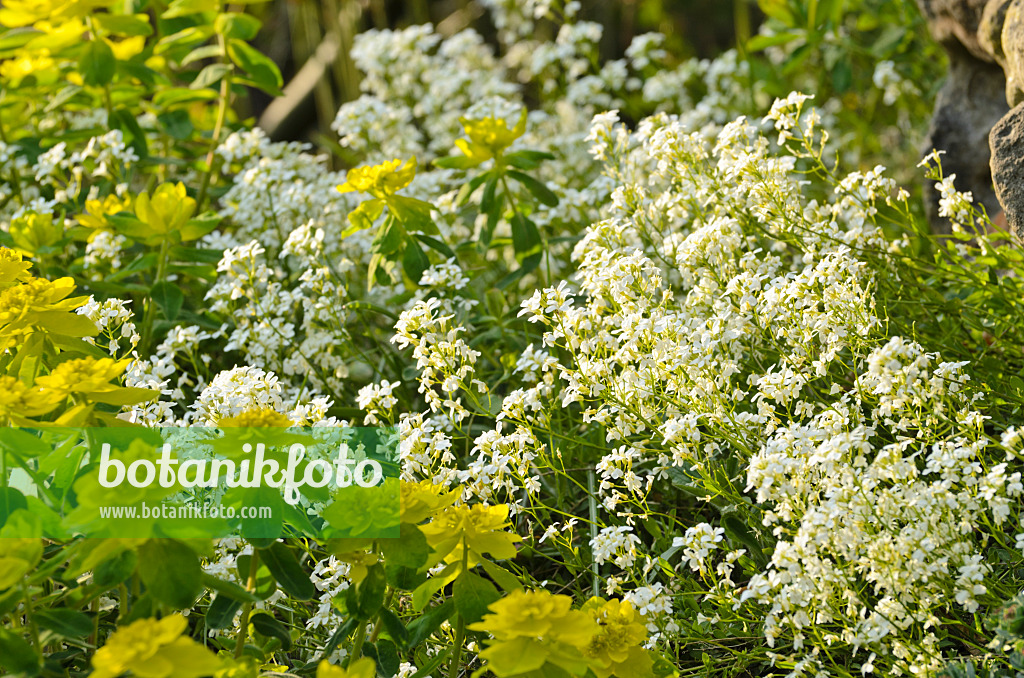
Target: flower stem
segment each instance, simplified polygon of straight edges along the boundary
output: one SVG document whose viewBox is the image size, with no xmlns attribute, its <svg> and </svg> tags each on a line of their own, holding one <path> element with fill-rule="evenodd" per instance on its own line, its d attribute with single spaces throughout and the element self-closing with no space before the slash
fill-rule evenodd
<svg viewBox="0 0 1024 678">
<path fill-rule="evenodd" d="M 243 652 L 247 635 L 249 618 L 252 610 L 252 602 L 246 602 L 243 607 L 240 619 L 240 630 L 236 642 L 234 653 L 234 658 L 239 659 Z M 255 583 L 258 571 L 258 552 L 253 548 L 250 564 L 250 568 L 245 590 L 251 592 L 255 590 Z"/>
</svg>

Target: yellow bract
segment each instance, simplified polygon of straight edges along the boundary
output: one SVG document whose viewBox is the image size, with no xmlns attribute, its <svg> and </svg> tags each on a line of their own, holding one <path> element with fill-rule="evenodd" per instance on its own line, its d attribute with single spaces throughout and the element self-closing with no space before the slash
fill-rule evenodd
<svg viewBox="0 0 1024 678">
<path fill-rule="evenodd" d="M 52 215 L 33 212 L 28 212 L 11 221 L 9 231 L 12 239 L 19 250 L 30 256 L 37 254 L 40 249 L 55 245 L 63 236 L 63 226 L 61 222 L 54 219 Z"/>
<path fill-rule="evenodd" d="M 110 224 L 106 217 L 124 211 L 131 210 L 131 198 L 126 196 L 123 200 L 112 194 L 105 197 L 102 201 L 96 199 L 85 201 L 85 212 L 75 218 L 80 225 L 90 228 L 97 229 L 109 228 Z"/>
<path fill-rule="evenodd" d="M 0 247 L 0 289 L 6 288 L 31 278 L 27 272 L 31 265 L 29 261 L 24 261 L 22 255 L 9 248 L 4 247 Z"/>
<path fill-rule="evenodd" d="M 8 86 L 17 87 L 23 79 L 31 75 L 35 77 L 37 84 L 52 84 L 56 82 L 59 76 L 55 61 L 48 50 L 43 49 L 39 50 L 19 50 L 14 58 L 8 59 L 0 63 L 0 77 L 8 82 Z"/>
<path fill-rule="evenodd" d="M 33 417 L 52 412 L 63 398 L 47 392 L 36 386 L 27 386 L 15 377 L 6 375 L 0 377 L 0 417 Z"/>
<path fill-rule="evenodd" d="M 454 503 L 458 498 L 460 493 L 458 489 L 448 492 L 443 486 L 434 484 L 432 480 L 428 479 L 418 483 L 406 482 L 401 482 L 401 498 L 400 502 L 401 510 L 400 521 L 409 524 L 417 524 L 433 516 Z"/>
<path fill-rule="evenodd" d="M 227 417 L 218 421 L 218 427 L 288 427 L 292 425 L 291 420 L 285 415 L 281 414 L 270 408 L 265 408 L 261 409 L 249 410 L 232 417 Z"/>
<path fill-rule="evenodd" d="M 554 664 L 575 675 L 582 675 L 589 665 L 582 655 L 583 651 L 599 632 L 599 627 L 592 617 L 583 612 L 571 609 L 572 600 L 569 596 L 552 594 L 545 591 L 516 591 L 490 605 L 491 613 L 484 616 L 482 621 L 469 625 L 468 629 L 489 632 L 494 638 L 480 656 L 488 662 L 487 668 L 499 677 L 510 676 L 542 670 L 545 664 Z"/>
<path fill-rule="evenodd" d="M 92 659 L 94 670 L 90 678 L 115 678 L 128 671 L 141 678 L 194 678 L 213 674 L 221 667 L 221 663 L 212 652 L 190 638 L 181 636 L 188 625 L 184 617 L 173 615 L 160 620 L 152 619 L 141 619 L 117 630 L 108 639 L 106 644 L 97 650 Z"/>
<path fill-rule="evenodd" d="M 110 358 L 99 358 L 89 357 L 62 362 L 48 375 L 37 377 L 36 382 L 48 396 L 62 398 L 70 394 L 82 394 L 105 393 L 121 388 L 109 382 L 122 374 L 130 362 L 130 359 L 116 361 Z"/>
<path fill-rule="evenodd" d="M 346 182 L 338 186 L 337 190 L 343 193 L 356 191 L 368 193 L 378 198 L 386 198 L 409 185 L 415 176 L 416 170 L 416 160 L 414 156 L 403 164 L 400 158 L 373 166 L 365 166 L 352 169 L 346 174 Z"/>
<path fill-rule="evenodd" d="M 489 116 L 482 119 L 475 120 L 459 118 L 468 140 L 462 139 L 456 140 L 455 145 L 476 165 L 492 158 L 498 157 L 517 139 L 525 133 L 527 116 L 525 107 L 518 121 L 511 130 L 504 119 Z"/>
<path fill-rule="evenodd" d="M 634 676 L 638 678 L 652 675 L 653 662 L 648 653 L 642 646 L 648 635 L 643 616 L 627 601 L 612 600 L 604 601 L 599 598 L 592 598 L 583 608 L 600 626 L 600 633 L 592 638 L 585 651 L 585 655 L 594 660 L 590 667 L 599 678 Z"/>
<path fill-rule="evenodd" d="M 92 9 L 111 5 L 114 0 L 5 0 L 0 11 L 0 25 L 8 27 L 16 27 L 29 26 L 42 21 L 57 23 L 83 16 L 89 13 Z"/>
<path fill-rule="evenodd" d="M 345 668 L 333 665 L 325 660 L 320 662 L 317 669 L 316 678 L 374 678 L 376 675 L 376 665 L 374 661 L 366 657 L 363 657 L 351 663 L 349 667 Z"/>
<path fill-rule="evenodd" d="M 448 563 L 460 563 L 463 559 L 464 544 L 469 551 L 467 566 L 472 567 L 480 561 L 482 554 L 488 553 L 497 559 L 513 558 L 516 554 L 515 543 L 522 539 L 516 534 L 506 531 L 511 526 L 508 520 L 509 505 L 484 506 L 479 504 L 471 506 L 462 505 L 450 507 L 432 521 L 420 528 L 434 551 Z"/>
<path fill-rule="evenodd" d="M 179 182 L 175 184 L 165 183 L 158 186 L 151 195 L 142 192 L 136 199 L 135 204 L 136 216 L 148 226 L 147 236 L 165 236 L 184 227 L 196 209 L 197 201 L 187 196 L 185 185 Z"/>
</svg>

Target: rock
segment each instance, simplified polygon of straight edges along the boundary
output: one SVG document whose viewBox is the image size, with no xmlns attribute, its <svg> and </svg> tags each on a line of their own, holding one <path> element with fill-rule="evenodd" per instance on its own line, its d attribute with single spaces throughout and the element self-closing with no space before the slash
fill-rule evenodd
<svg viewBox="0 0 1024 678">
<path fill-rule="evenodd" d="M 1024 42 L 1024 0 L 1011 0 L 1006 9 L 1000 36 L 1000 46 L 1004 55 L 1004 67 L 1006 79 L 1006 99 L 1012 107 L 1024 101 Z"/>
<path fill-rule="evenodd" d="M 946 82 L 937 97 L 933 117 L 922 151 L 923 156 L 934 149 L 946 151 L 941 161 L 944 175 L 956 174 L 954 184 L 959 191 L 972 191 L 975 203 L 983 205 L 990 215 L 995 216 L 1000 211 L 1000 204 L 992 184 L 988 137 L 989 131 L 1009 109 L 1004 97 L 1004 75 L 997 64 L 979 61 L 963 47 L 952 45 L 946 47 L 950 57 L 950 71 Z M 938 216 L 938 195 L 932 181 L 927 181 L 924 188 L 926 209 L 933 232 L 949 234 L 951 228 L 948 219 Z"/>
<path fill-rule="evenodd" d="M 990 0 L 984 7 L 977 33 L 978 45 L 1001 66 L 1005 66 L 1005 53 L 1003 49 L 1001 35 L 1008 9 L 1013 0 Z"/>
<path fill-rule="evenodd" d="M 930 30 L 935 39 L 948 49 L 952 46 L 958 44 L 966 49 L 976 59 L 987 62 L 994 59 L 979 42 L 978 31 L 986 6 L 996 0 L 916 0 L 929 25 Z"/>
<path fill-rule="evenodd" d="M 1019 238 L 1024 238 L 1024 104 L 1019 104 L 1006 115 L 992 128 L 989 138 L 992 151 L 991 160 L 991 172 L 995 185 L 998 198 L 1003 207 L 1007 224 L 1012 232 Z"/>
</svg>

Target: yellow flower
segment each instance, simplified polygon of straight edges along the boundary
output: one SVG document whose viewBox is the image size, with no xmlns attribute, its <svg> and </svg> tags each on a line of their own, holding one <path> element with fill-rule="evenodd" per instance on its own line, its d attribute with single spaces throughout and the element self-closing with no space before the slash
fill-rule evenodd
<svg viewBox="0 0 1024 678">
<path fill-rule="evenodd" d="M 316 678 L 374 678 L 376 675 L 376 665 L 374 661 L 366 657 L 364 657 L 352 662 L 348 668 L 343 668 L 331 664 L 325 660 L 321 661 L 317 668 Z"/>
<path fill-rule="evenodd" d="M 195 200 L 187 196 L 187 190 L 182 182 L 175 184 L 165 183 L 158 186 L 152 194 L 140 193 L 135 202 L 136 215 L 149 228 L 127 234 L 133 237 L 140 236 L 149 244 L 153 244 L 182 229 L 196 210 L 197 204 Z"/>
<path fill-rule="evenodd" d="M 87 200 L 85 204 L 85 212 L 79 215 L 76 219 L 79 224 L 85 227 L 96 229 L 108 228 L 110 224 L 106 217 L 124 211 L 131 210 L 131 198 L 126 196 L 123 200 L 112 194 L 107 196 L 102 200 Z"/>
<path fill-rule="evenodd" d="M 59 74 L 56 68 L 56 63 L 48 50 L 19 50 L 14 58 L 5 60 L 0 64 L 0 78 L 9 81 L 9 86 L 18 86 L 22 80 L 29 76 L 34 76 L 37 84 L 45 85 L 52 84 L 57 81 Z"/>
<path fill-rule="evenodd" d="M 9 232 L 14 243 L 21 251 L 30 256 L 37 254 L 42 248 L 54 246 L 64 236 L 63 221 L 55 220 L 52 215 L 33 212 L 27 212 L 10 222 Z"/>
<path fill-rule="evenodd" d="M 624 678 L 652 676 L 653 662 L 647 650 L 641 647 L 648 635 L 643 616 L 627 601 L 611 600 L 607 601 L 594 597 L 582 607 L 599 625 L 600 633 L 593 638 L 587 646 L 584 654 L 593 661 L 590 667 L 599 678 L 607 678 L 612 675 Z"/>
<path fill-rule="evenodd" d="M 92 659 L 93 671 L 90 678 L 114 678 L 128 671 L 141 678 L 194 678 L 211 675 L 221 668 L 221 663 L 212 652 L 190 638 L 181 636 L 187 626 L 186 618 L 173 614 L 160 620 L 152 619 L 142 619 L 120 628 L 111 635 L 104 646 L 98 649 Z"/>
<path fill-rule="evenodd" d="M 91 336 L 98 332 L 95 324 L 84 316 L 74 313 L 74 309 L 86 303 L 87 297 L 66 298 L 76 288 L 73 279 L 66 277 L 52 281 L 36 278 L 29 278 L 22 283 L 0 290 L 0 351 L 19 344 L 27 334 L 37 329 L 61 335 L 78 337 Z"/>
<path fill-rule="evenodd" d="M 8 287 L 29 279 L 31 277 L 26 273 L 32 264 L 27 261 L 23 261 L 23 256 L 19 253 L 9 248 L 4 247 L 0 247 L 0 289 Z"/>
<path fill-rule="evenodd" d="M 353 551 L 351 552 L 337 554 L 337 559 L 350 565 L 348 576 L 353 583 L 357 584 L 363 581 L 368 573 L 369 568 L 381 561 L 376 553 L 364 551 Z"/>
<path fill-rule="evenodd" d="M 145 36 L 133 36 L 117 41 L 104 38 L 104 41 L 109 45 L 114 56 L 118 60 L 127 60 L 142 52 L 145 46 Z"/>
<path fill-rule="evenodd" d="M 492 158 L 498 157 L 517 139 L 525 133 L 527 113 L 524 107 L 516 125 L 510 130 L 505 120 L 491 116 L 476 120 L 459 118 L 468 139 L 460 139 L 455 141 L 455 145 L 476 165 Z"/>
<path fill-rule="evenodd" d="M 545 591 L 516 591 L 490 605 L 489 612 L 481 621 L 467 626 L 471 630 L 489 632 L 494 638 L 480 656 L 488 662 L 487 668 L 500 677 L 516 675 L 540 670 L 548 662 L 577 675 L 582 675 L 589 665 L 582 653 L 599 631 L 598 624 L 586 613 L 570 609 L 573 601 L 569 596 L 552 594 Z"/>
<path fill-rule="evenodd" d="M 129 364 L 130 359 L 116 361 L 110 358 L 99 359 L 91 357 L 66 361 L 57 366 L 49 375 L 36 378 L 36 384 L 43 388 L 44 393 L 50 394 L 54 397 L 63 397 L 69 394 L 83 394 L 104 393 L 120 389 L 118 385 L 108 383 L 113 379 L 120 376 Z"/>
<path fill-rule="evenodd" d="M 459 489 L 446 492 L 443 486 L 434 484 L 432 480 L 428 479 L 418 483 L 406 482 L 401 482 L 401 510 L 400 521 L 409 524 L 417 524 L 431 517 L 451 505 L 457 500 L 460 493 Z"/>
<path fill-rule="evenodd" d="M 516 554 L 515 542 L 520 541 L 522 537 L 506 531 L 510 526 L 508 519 L 509 505 L 484 506 L 479 504 L 471 506 L 463 505 L 450 507 L 432 521 L 420 528 L 436 553 L 434 557 L 441 558 L 448 563 L 460 563 L 463 559 L 463 546 L 469 547 L 467 566 L 472 567 L 478 563 L 485 552 L 497 559 L 513 558 Z"/>
<path fill-rule="evenodd" d="M 378 198 L 386 198 L 409 185 L 415 176 L 416 168 L 416 160 L 414 156 L 403 164 L 400 158 L 373 166 L 365 166 L 352 169 L 347 173 L 346 182 L 338 186 L 337 190 L 342 193 L 356 191 L 368 193 Z"/>
<path fill-rule="evenodd" d="M 114 0 L 4 0 L 0 13 L 0 25 L 13 28 L 32 25 L 41 21 L 57 23 L 83 16 L 90 12 L 93 8 L 109 6 Z"/>
<path fill-rule="evenodd" d="M 0 377 L 0 416 L 19 418 L 24 417 L 34 417 L 51 412 L 59 403 L 63 399 L 34 386 L 27 386 L 15 377 L 5 375 Z"/>
<path fill-rule="evenodd" d="M 270 408 L 249 410 L 232 417 L 227 417 L 218 421 L 218 427 L 288 427 L 292 426 L 292 421 L 285 415 L 281 414 Z"/>
</svg>

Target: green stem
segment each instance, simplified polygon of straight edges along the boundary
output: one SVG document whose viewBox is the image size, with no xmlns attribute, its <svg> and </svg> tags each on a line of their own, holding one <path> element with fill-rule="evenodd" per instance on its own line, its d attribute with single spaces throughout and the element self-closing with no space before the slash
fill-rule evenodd
<svg viewBox="0 0 1024 678">
<path fill-rule="evenodd" d="M 203 206 L 214 171 L 214 166 L 216 158 L 216 149 L 219 143 L 221 133 L 226 120 L 230 92 L 231 70 L 223 76 L 221 83 L 218 110 L 211 139 L 211 143 L 206 160 L 207 167 L 205 172 L 197 199 L 197 206 L 201 210 Z M 223 36 L 218 36 L 222 55 L 226 55 L 226 44 Z"/>
<path fill-rule="evenodd" d="M 249 618 L 252 610 L 252 602 L 246 602 L 243 606 L 240 621 L 240 630 L 236 642 L 234 653 L 234 658 L 238 659 L 242 656 L 247 636 Z M 254 548 L 251 558 L 250 565 L 250 569 L 246 585 L 246 590 L 252 592 L 255 588 L 255 584 L 258 571 L 258 553 Z"/>
<path fill-rule="evenodd" d="M 449 670 L 449 678 L 456 678 L 459 674 L 461 657 L 465 635 L 465 620 L 461 614 L 459 614 L 456 626 L 453 654 Z M 463 536 L 463 549 L 462 568 L 460 576 L 468 571 L 468 555 L 469 551 L 466 542 L 465 536 Z"/>
<path fill-rule="evenodd" d="M 379 613 L 368 640 L 372 644 L 376 642 L 383 626 L 382 616 Z M 388 609 L 395 595 L 395 591 L 393 588 L 389 588 L 382 609 Z"/>
<path fill-rule="evenodd" d="M 349 664 L 351 667 L 351 663 L 359 659 L 362 655 L 362 648 L 364 640 L 366 637 L 366 623 L 359 623 L 355 636 L 354 636 L 352 648 L 350 653 L 351 657 Z"/>
<path fill-rule="evenodd" d="M 142 346 L 140 346 L 140 355 L 147 355 L 153 343 L 152 331 L 152 326 L 155 320 L 155 311 L 156 305 L 150 293 L 143 320 L 141 336 L 144 337 Z M 170 244 L 168 240 L 162 240 L 158 259 L 156 275 L 153 284 L 154 287 L 163 280 L 169 253 Z"/>
<path fill-rule="evenodd" d="M 595 474 L 593 469 L 587 469 L 587 484 L 588 492 L 587 496 L 589 511 L 591 538 L 592 542 L 597 539 L 597 506 L 595 496 Z M 600 593 L 599 572 L 599 566 L 596 560 L 592 560 L 591 564 L 592 570 L 592 580 L 593 596 L 598 597 Z"/>
<path fill-rule="evenodd" d="M 34 648 L 42 655 L 42 649 L 40 641 L 39 629 L 34 619 L 33 609 L 33 601 L 27 584 L 23 583 L 22 587 L 23 591 L 25 610 L 25 615 L 32 640 Z"/>
</svg>

